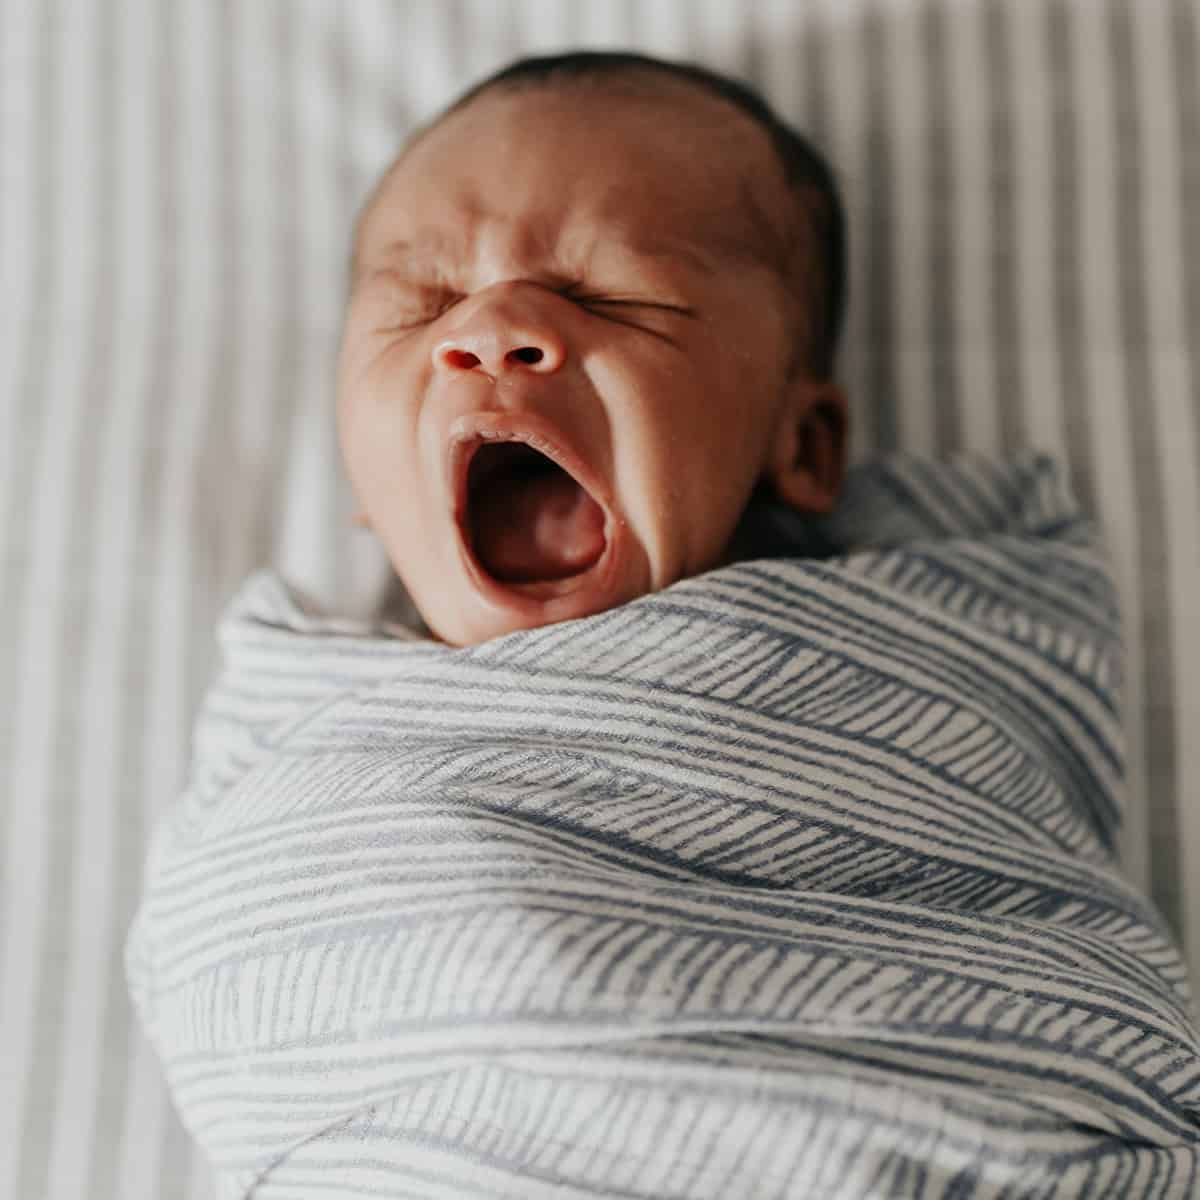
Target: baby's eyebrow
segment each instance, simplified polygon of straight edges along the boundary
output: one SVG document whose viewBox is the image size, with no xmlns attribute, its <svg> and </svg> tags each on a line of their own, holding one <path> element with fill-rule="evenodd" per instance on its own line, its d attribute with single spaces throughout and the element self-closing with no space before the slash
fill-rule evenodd
<svg viewBox="0 0 1200 1200">
<path fill-rule="evenodd" d="M 394 274 L 397 268 L 407 265 L 421 265 L 427 268 L 434 266 L 452 247 L 449 239 L 432 231 L 425 231 L 410 239 L 395 239 L 379 249 L 357 255 L 353 265 L 351 284 L 352 291 L 367 278 L 386 272 Z"/>
<path fill-rule="evenodd" d="M 381 273 L 391 274 L 407 265 L 428 273 L 447 258 L 453 259 L 464 250 L 458 240 L 447 236 L 439 230 L 418 230 L 410 237 L 393 239 L 378 249 L 359 257 L 354 265 L 352 286 Z M 629 230 L 625 235 L 618 233 L 605 239 L 607 244 L 627 253 L 635 259 L 660 260 L 684 263 L 702 274 L 713 275 L 718 268 L 711 253 L 682 239 L 652 239 Z M 549 264 L 556 268 L 555 273 L 568 274 L 578 263 Z M 600 242 L 585 248 L 583 258 L 589 258 L 601 247 Z"/>
<path fill-rule="evenodd" d="M 710 255 L 685 241 L 655 242 L 631 238 L 623 244 L 635 257 L 653 259 L 664 259 L 675 262 L 682 261 L 689 265 L 702 274 L 709 275 L 716 273 L 716 265 Z"/>
<path fill-rule="evenodd" d="M 406 275 L 427 278 L 444 275 L 444 264 L 447 259 L 455 260 L 465 252 L 465 243 L 460 238 L 434 228 L 423 228 L 406 237 L 396 237 L 377 247 L 364 248 L 361 244 L 355 245 L 350 265 L 348 284 L 348 295 L 351 299 L 365 283 L 384 277 L 400 283 Z"/>
</svg>

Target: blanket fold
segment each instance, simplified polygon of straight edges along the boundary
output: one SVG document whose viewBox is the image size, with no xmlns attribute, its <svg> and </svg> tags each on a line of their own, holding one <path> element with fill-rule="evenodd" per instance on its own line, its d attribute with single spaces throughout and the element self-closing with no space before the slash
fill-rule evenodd
<svg viewBox="0 0 1200 1200">
<path fill-rule="evenodd" d="M 200 713 L 187 789 L 156 832 L 127 958 L 131 989 L 185 1122 L 218 1166 L 228 1196 L 781 1197 L 1190 1197 L 1200 1194 L 1200 1048 L 1182 961 L 1153 906 L 1120 876 L 1112 857 L 1123 801 L 1120 617 L 1102 549 L 1051 460 L 1032 451 L 1007 459 L 882 457 L 852 469 L 836 512 L 801 529 L 784 511 L 766 514 L 795 555 L 738 562 L 597 616 L 452 649 L 385 622 L 348 621 L 321 612 L 273 571 L 256 572 L 233 598 L 218 630 L 224 665 Z"/>
</svg>

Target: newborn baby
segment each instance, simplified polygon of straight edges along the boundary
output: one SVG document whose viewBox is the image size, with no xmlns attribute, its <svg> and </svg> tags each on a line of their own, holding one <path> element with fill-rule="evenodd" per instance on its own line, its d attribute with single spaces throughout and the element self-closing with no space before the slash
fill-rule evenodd
<svg viewBox="0 0 1200 1200">
<path fill-rule="evenodd" d="M 580 53 L 520 62 L 475 87 L 409 143 L 376 186 L 357 225 L 338 379 L 338 435 L 364 524 L 373 529 L 431 633 L 448 644 L 474 644 L 512 631 L 594 614 L 745 555 L 740 523 L 753 497 L 764 493 L 802 513 L 828 511 L 838 492 L 844 470 L 846 403 L 830 376 L 844 290 L 842 217 L 831 173 L 812 149 L 743 86 L 705 70 L 630 54 Z"/>
<path fill-rule="evenodd" d="M 718 1200 L 895 1195 L 1095 1197 L 1195 1200 L 1200 1184 L 1200 1049 L 1182 960 L 1155 909 L 1120 876 L 1113 853 L 1124 799 L 1119 606 L 1101 539 L 1046 455 L 880 456 L 843 475 L 845 400 L 830 378 L 841 291 L 841 225 L 829 172 L 750 95 L 716 77 L 617 55 L 520 64 L 476 90 L 416 139 L 381 181 L 360 222 L 340 370 L 339 427 L 353 488 L 437 643 L 381 623 L 326 614 L 273 570 L 256 570 L 232 599 L 219 628 L 223 664 L 197 719 L 187 789 L 158 825 L 127 953 L 131 992 L 184 1120 L 214 1160 L 223 1196 L 639 1196 Z"/>
</svg>

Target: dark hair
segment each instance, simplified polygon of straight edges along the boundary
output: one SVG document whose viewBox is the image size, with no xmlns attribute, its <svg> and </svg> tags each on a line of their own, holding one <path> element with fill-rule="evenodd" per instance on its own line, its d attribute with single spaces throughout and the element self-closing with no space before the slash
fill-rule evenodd
<svg viewBox="0 0 1200 1200">
<path fill-rule="evenodd" d="M 789 186 L 812 202 L 805 205 L 819 279 L 805 297 L 813 324 L 808 366 L 822 379 L 831 376 L 846 302 L 846 238 L 845 219 L 837 185 L 829 165 L 808 141 L 779 118 L 758 94 L 744 83 L 697 64 L 665 60 L 633 52 L 579 51 L 553 55 L 521 58 L 473 86 L 441 115 L 447 116 L 487 91 L 498 87 L 553 84 L 587 78 L 613 77 L 636 71 L 654 71 L 692 83 L 736 106 L 759 124 L 769 136 Z"/>
</svg>

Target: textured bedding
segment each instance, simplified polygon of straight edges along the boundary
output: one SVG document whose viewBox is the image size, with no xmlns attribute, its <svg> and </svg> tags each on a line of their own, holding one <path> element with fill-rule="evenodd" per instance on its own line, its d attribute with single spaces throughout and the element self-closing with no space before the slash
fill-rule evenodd
<svg viewBox="0 0 1200 1200">
<path fill-rule="evenodd" d="M 217 1165 L 223 1196 L 794 1197 L 1194 1197 L 1200 1184 L 1200 1048 L 1181 960 L 1157 912 L 1113 866 L 1123 795 L 1121 627 L 1103 549 L 1048 457 L 1025 453 L 1007 459 L 878 457 L 853 469 L 840 508 L 793 543 L 794 555 L 735 563 L 606 613 L 456 650 L 394 624 L 329 616 L 274 571 L 256 571 L 237 592 L 219 628 L 224 668 L 203 703 L 187 790 L 156 832 L 127 956 L 131 988 L 186 1125 Z"/>
</svg>

